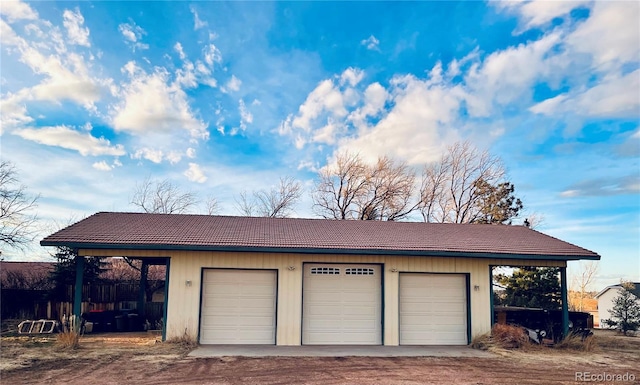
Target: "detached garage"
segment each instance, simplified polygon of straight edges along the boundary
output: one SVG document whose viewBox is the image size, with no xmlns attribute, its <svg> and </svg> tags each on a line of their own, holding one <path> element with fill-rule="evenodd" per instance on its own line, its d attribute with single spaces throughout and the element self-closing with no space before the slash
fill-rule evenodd
<svg viewBox="0 0 640 385">
<path fill-rule="evenodd" d="M 81 261 L 84 256 L 124 256 L 141 260 L 166 263 L 168 273 L 163 338 L 170 339 L 188 337 L 203 344 L 348 345 L 466 345 L 476 336 L 489 332 L 492 324 L 492 300 L 491 267 L 507 265 L 560 267 L 563 292 L 565 321 L 568 326 L 566 271 L 567 261 L 584 259 L 599 260 L 598 254 L 522 226 L 296 219 L 100 212 L 41 240 L 42 246 L 64 246 L 76 249 Z"/>
</svg>

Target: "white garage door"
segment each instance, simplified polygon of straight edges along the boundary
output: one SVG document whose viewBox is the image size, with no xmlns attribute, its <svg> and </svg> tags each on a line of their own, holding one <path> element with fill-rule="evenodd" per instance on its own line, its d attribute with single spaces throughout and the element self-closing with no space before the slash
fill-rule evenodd
<svg viewBox="0 0 640 385">
<path fill-rule="evenodd" d="M 303 325 L 303 344 L 310 345 L 378 345 L 382 343 L 381 320 L 381 271 L 379 265 L 321 264 L 304 264 Z"/>
<path fill-rule="evenodd" d="M 205 344 L 275 344 L 276 310 L 276 272 L 272 270 L 237 270 L 209 269 L 204 271 L 201 319 L 200 343 Z"/>
<path fill-rule="evenodd" d="M 427 274 L 401 273 L 400 278 L 400 301 L 399 305 L 400 317 L 400 345 L 464 345 L 468 344 L 467 329 L 467 301 L 466 276 L 458 274 Z"/>
</svg>

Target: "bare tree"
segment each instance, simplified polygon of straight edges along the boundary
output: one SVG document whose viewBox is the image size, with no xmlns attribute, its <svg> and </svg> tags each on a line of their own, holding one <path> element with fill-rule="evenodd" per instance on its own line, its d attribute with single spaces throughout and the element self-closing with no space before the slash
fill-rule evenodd
<svg viewBox="0 0 640 385">
<path fill-rule="evenodd" d="M 236 206 L 237 210 L 244 216 L 257 216 L 256 203 L 250 196 L 249 198 L 247 191 L 242 191 L 236 199 L 235 197 Z"/>
<path fill-rule="evenodd" d="M 321 169 L 319 173 L 319 178 L 316 184 L 316 190 L 313 195 L 314 206 L 314 211 L 319 215 L 327 219 L 357 219 L 359 215 L 358 209 L 355 203 L 363 196 L 366 195 L 367 183 L 366 177 L 367 167 L 358 155 L 346 152 L 337 154 L 335 164 Z"/>
<path fill-rule="evenodd" d="M 579 263 L 579 269 L 578 273 L 574 274 L 572 278 L 572 289 L 577 295 L 573 302 L 571 307 L 575 310 L 579 311 L 583 311 L 584 305 L 583 306 L 584 299 L 589 297 L 589 288 L 593 283 L 598 273 L 599 267 L 598 263 L 594 261 L 587 262 L 581 261 Z"/>
<path fill-rule="evenodd" d="M 209 197 L 208 195 L 206 202 L 205 201 L 206 207 L 206 211 L 208 215 L 215 215 L 219 213 L 220 211 L 220 205 L 218 199 L 210 195 Z"/>
<path fill-rule="evenodd" d="M 420 205 L 414 198 L 415 182 L 415 175 L 405 163 L 396 163 L 386 156 L 378 159 L 375 165 L 368 167 L 367 180 L 365 194 L 361 194 L 355 198 L 360 220 L 402 220 Z"/>
<path fill-rule="evenodd" d="M 420 200 L 414 196 L 415 184 L 415 176 L 412 170 L 404 163 L 397 163 L 386 157 L 380 157 L 374 165 L 365 164 L 358 155 L 345 152 L 337 155 L 335 164 L 321 169 L 313 196 L 315 212 L 322 217 L 330 219 L 383 220 L 400 220 L 405 218 L 412 212 L 418 208 Z"/>
<path fill-rule="evenodd" d="M 146 178 L 140 185 L 136 185 L 135 191 L 130 203 L 148 213 L 181 214 L 187 213 L 197 202 L 197 198 L 195 194 L 191 192 L 184 192 L 176 185 L 167 179 L 159 181 Z"/>
<path fill-rule="evenodd" d="M 503 223 L 515 215 L 521 208 L 521 202 L 513 197 L 513 185 L 508 183 L 500 183 L 505 175 L 505 170 L 500 159 L 486 151 L 480 151 L 468 141 L 457 143 L 449 147 L 447 151 L 438 162 L 426 166 L 423 172 L 423 182 L 421 188 L 421 211 L 424 221 L 429 222 L 469 223 L 480 222 L 496 222 Z"/>
<path fill-rule="evenodd" d="M 545 219 L 544 215 L 538 212 L 530 212 L 527 216 L 524 221 L 524 225 L 532 229 L 534 229 L 539 228 L 539 227 L 544 225 L 545 221 Z"/>
<path fill-rule="evenodd" d="M 15 166 L 11 163 L 3 160 L 0 164 L 0 242 L 9 247 L 19 249 L 24 249 L 36 236 L 35 224 L 37 220 L 37 216 L 31 212 L 37 207 L 37 201 L 40 195 L 32 196 L 27 193 L 25 186 L 19 183 Z"/>
<path fill-rule="evenodd" d="M 295 205 L 302 194 L 302 187 L 300 182 L 290 177 L 280 178 L 279 185 L 269 190 L 262 190 L 254 191 L 251 197 L 247 192 L 243 191 L 236 200 L 236 207 L 244 216 L 276 217 L 280 218 L 290 216 L 293 211 Z"/>
<path fill-rule="evenodd" d="M 40 290 L 51 289 L 52 285 L 49 279 L 49 269 L 35 264 L 36 268 L 32 267 L 28 269 L 16 270 L 12 270 L 2 269 L 0 272 L 0 288 L 5 289 Z"/>
</svg>

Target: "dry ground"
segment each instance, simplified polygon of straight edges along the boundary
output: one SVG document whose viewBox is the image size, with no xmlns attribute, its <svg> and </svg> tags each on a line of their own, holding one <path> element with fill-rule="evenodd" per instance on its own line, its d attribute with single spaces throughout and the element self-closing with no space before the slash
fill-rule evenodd
<svg viewBox="0 0 640 385">
<path fill-rule="evenodd" d="M 589 352 L 538 347 L 529 348 L 524 351 L 512 351 L 493 349 L 494 356 L 490 358 L 435 358 L 431 357 L 409 358 L 404 357 L 390 358 L 345 357 L 325 358 L 252 358 L 232 357 L 200 359 L 187 357 L 190 346 L 157 342 L 157 337 L 143 333 L 131 334 L 86 336 L 81 339 L 81 347 L 75 351 L 61 350 L 55 343 L 55 338 L 3 337 L 0 353 L 0 384 L 7 384 L 291 384 L 505 384 L 511 385 L 544 384 L 579 384 L 575 380 L 575 372 L 620 374 L 631 373 L 637 380 L 629 382 L 606 382 L 606 384 L 640 384 L 640 337 L 623 337 L 610 333 L 597 333 L 596 342 L 600 346 Z"/>
</svg>

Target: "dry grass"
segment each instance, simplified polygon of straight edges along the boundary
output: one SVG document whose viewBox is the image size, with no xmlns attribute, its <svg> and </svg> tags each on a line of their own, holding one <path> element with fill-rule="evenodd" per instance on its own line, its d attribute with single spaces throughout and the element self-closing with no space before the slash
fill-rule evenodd
<svg viewBox="0 0 640 385">
<path fill-rule="evenodd" d="M 166 340 L 166 343 L 177 345 L 185 349 L 193 349 L 198 345 L 196 339 L 189 334 L 186 327 L 184 333 L 179 337 L 174 337 L 170 339 Z"/>
<path fill-rule="evenodd" d="M 79 348 L 80 344 L 79 345 L 80 334 L 74 331 L 68 331 L 57 334 L 56 344 L 61 348 L 64 349 L 76 350 L 75 349 Z"/>
<path fill-rule="evenodd" d="M 598 345 L 598 339 L 593 335 L 589 336 L 585 338 L 581 335 L 577 334 L 571 334 L 566 338 L 554 345 L 554 348 L 562 350 L 570 351 L 587 352 L 593 352 L 599 350 Z"/>
</svg>

